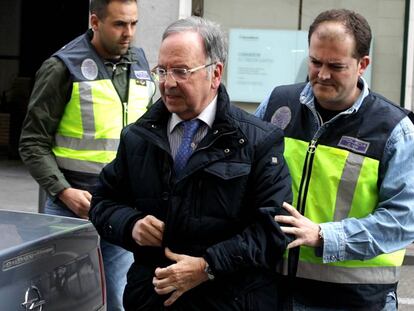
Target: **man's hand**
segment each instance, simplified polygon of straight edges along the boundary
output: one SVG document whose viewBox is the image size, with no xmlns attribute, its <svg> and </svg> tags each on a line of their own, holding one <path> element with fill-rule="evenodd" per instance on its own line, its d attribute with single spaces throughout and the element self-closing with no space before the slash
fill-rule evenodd
<svg viewBox="0 0 414 311">
<path fill-rule="evenodd" d="M 295 235 L 296 239 L 287 245 L 287 249 L 303 245 L 314 247 L 319 247 L 322 243 L 319 237 L 319 225 L 313 222 L 309 219 L 301 214 L 291 205 L 285 202 L 284 201 L 283 206 L 291 215 L 291 216 L 276 215 L 274 218 L 276 222 L 281 223 L 292 225 L 289 227 L 281 226 L 282 231 L 287 234 Z"/>
<path fill-rule="evenodd" d="M 185 255 L 176 254 L 171 252 L 167 247 L 165 251 L 166 257 L 177 262 L 164 268 L 157 268 L 155 271 L 155 276 L 153 279 L 153 284 L 157 293 L 161 295 L 164 295 L 172 292 L 171 296 L 164 302 L 165 307 L 173 304 L 182 294 L 191 289 L 208 280 L 207 274 L 204 270 L 207 263 L 202 257 L 193 257 Z"/>
<path fill-rule="evenodd" d="M 132 236 L 136 243 L 142 246 L 157 246 L 157 247 L 161 246 L 164 229 L 164 223 L 152 215 L 148 215 L 142 219 L 138 220 L 135 224 L 132 231 Z"/>
<path fill-rule="evenodd" d="M 72 188 L 67 188 L 60 192 L 58 196 L 61 201 L 71 210 L 78 216 L 84 219 L 88 219 L 88 213 L 90 208 L 90 204 L 92 196 L 88 191 Z"/>
</svg>

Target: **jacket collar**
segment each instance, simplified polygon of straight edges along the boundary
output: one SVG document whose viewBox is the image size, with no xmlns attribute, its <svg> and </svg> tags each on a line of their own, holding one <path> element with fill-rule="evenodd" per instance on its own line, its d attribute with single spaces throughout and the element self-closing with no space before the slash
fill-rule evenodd
<svg viewBox="0 0 414 311">
<path fill-rule="evenodd" d="M 148 130 L 146 133 L 149 139 L 164 149 L 169 151 L 169 145 L 167 135 L 167 124 L 171 114 L 167 109 L 161 98 L 153 104 L 145 114 L 135 123 L 138 127 L 142 127 Z M 239 126 L 233 117 L 231 117 L 231 111 L 232 109 L 227 92 L 224 86 L 220 85 L 218 90 L 217 107 L 215 119 L 211 129 L 203 140 L 200 146 L 210 145 L 216 138 L 226 133 L 237 133 Z"/>
<path fill-rule="evenodd" d="M 182 180 L 196 171 L 213 162 L 217 161 L 230 155 L 241 147 L 240 140 L 247 141 L 247 139 L 243 133 L 239 128 L 237 110 L 231 106 L 225 87 L 220 85 L 218 92 L 216 116 L 212 127 L 204 138 L 199 144 L 197 149 L 192 156 L 192 160 L 188 163 L 184 172 L 177 180 Z M 168 120 L 171 114 L 167 109 L 161 98 L 135 123 L 135 128 L 139 133 L 140 137 L 157 146 L 171 155 L 167 134 L 167 128 Z M 199 152 L 203 149 L 208 149 L 210 152 Z"/>
<path fill-rule="evenodd" d="M 213 131 L 218 130 L 224 131 L 222 130 L 230 131 L 235 130 L 238 126 L 235 121 L 233 117 L 231 117 L 231 112 L 233 108 L 232 108 L 228 94 L 224 85 L 220 84 L 218 91 L 217 109 L 215 119 L 212 128 Z"/>
</svg>

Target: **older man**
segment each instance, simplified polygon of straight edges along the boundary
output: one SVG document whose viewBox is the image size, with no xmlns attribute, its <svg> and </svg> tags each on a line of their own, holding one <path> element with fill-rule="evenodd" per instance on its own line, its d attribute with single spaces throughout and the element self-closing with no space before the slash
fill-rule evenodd
<svg viewBox="0 0 414 311">
<path fill-rule="evenodd" d="M 162 98 L 136 123 L 124 130 L 116 159 L 103 170 L 97 190 L 92 201 L 91 219 L 102 236 L 112 242 L 134 252 L 135 261 L 130 270 L 124 296 L 124 307 L 128 310 L 162 310 L 168 305 L 170 310 L 275 310 L 279 302 L 275 267 L 284 252 L 288 240 L 271 216 L 280 213 L 283 200 L 291 200 L 290 179 L 283 157 L 283 138 L 280 130 L 231 105 L 221 79 L 227 52 L 224 37 L 218 26 L 201 18 L 193 17 L 173 23 L 164 33 L 159 55 L 157 71 Z"/>
</svg>

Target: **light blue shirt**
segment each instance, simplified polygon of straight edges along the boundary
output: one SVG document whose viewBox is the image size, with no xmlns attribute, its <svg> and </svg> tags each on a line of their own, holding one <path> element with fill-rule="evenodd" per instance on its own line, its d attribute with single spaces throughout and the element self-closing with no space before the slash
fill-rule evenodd
<svg viewBox="0 0 414 311">
<path fill-rule="evenodd" d="M 374 212 L 366 217 L 358 219 L 354 218 L 348 218 L 338 222 L 330 222 L 320 224 L 324 237 L 324 242 L 322 255 L 324 263 L 348 260 L 366 260 L 381 254 L 393 252 L 404 248 L 414 241 L 414 125 L 407 116 L 399 122 L 393 130 L 385 146 L 384 153 L 381 165 L 385 167 L 385 174 L 379 189 L 379 203 Z M 350 114 L 358 111 L 362 104 L 363 99 L 369 94 L 368 86 L 365 80 L 361 79 L 363 83 L 363 89 L 359 97 L 352 107 L 339 114 L 325 124 L 321 124 L 314 105 L 314 97 L 310 83 L 306 85 L 299 98 L 300 102 L 308 107 L 315 116 L 316 129 L 315 136 L 319 137 L 326 129 L 326 124 L 333 122 L 340 115 Z M 256 111 L 255 115 L 263 119 L 269 100 L 270 96 L 260 104 Z"/>
</svg>

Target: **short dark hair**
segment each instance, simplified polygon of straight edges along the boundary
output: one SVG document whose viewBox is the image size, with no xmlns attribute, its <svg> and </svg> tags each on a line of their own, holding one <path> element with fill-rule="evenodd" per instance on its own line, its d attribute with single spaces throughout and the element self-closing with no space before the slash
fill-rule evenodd
<svg viewBox="0 0 414 311">
<path fill-rule="evenodd" d="M 205 51 L 207 56 L 211 62 L 215 62 L 219 61 L 224 64 L 225 64 L 227 56 L 227 41 L 226 37 L 222 31 L 219 24 L 215 23 L 211 21 L 200 17 L 195 16 L 191 16 L 185 19 L 181 19 L 174 22 L 170 25 L 167 28 L 163 33 L 162 40 L 166 39 L 170 34 L 188 31 L 192 31 L 198 33 L 202 38 L 204 43 Z"/>
<path fill-rule="evenodd" d="M 90 14 L 95 14 L 100 20 L 104 19 L 107 15 L 107 6 L 113 1 L 117 1 L 126 3 L 133 2 L 137 2 L 137 0 L 91 0 L 90 3 Z"/>
<path fill-rule="evenodd" d="M 322 12 L 318 15 L 310 26 L 308 34 L 308 44 L 310 44 L 311 37 L 313 33 L 321 23 L 333 21 L 334 22 L 339 22 L 343 24 L 346 30 L 346 32 L 353 36 L 355 40 L 355 49 L 353 55 L 357 60 L 365 56 L 369 55 L 372 36 L 370 27 L 366 19 L 361 15 L 353 11 L 345 9 L 333 9 Z"/>
</svg>

